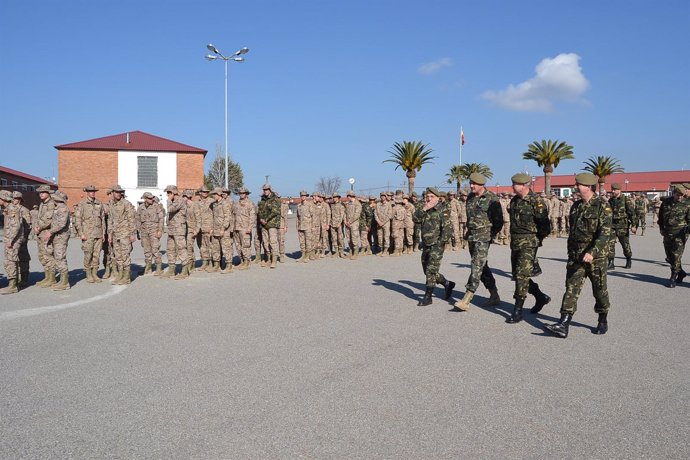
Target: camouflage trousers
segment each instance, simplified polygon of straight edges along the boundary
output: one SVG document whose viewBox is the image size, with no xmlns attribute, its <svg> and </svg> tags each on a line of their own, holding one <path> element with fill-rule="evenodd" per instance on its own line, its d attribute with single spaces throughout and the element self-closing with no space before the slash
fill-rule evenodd
<svg viewBox="0 0 690 460">
<path fill-rule="evenodd" d="M 196 240 L 198 235 L 194 236 L 190 233 L 188 233 L 186 237 L 187 259 L 187 263 L 195 263 L 195 253 L 194 249 L 195 243 Z"/>
<path fill-rule="evenodd" d="M 558 235 L 559 233 L 559 217 L 551 217 L 550 222 L 551 220 L 551 229 L 552 227 L 551 235 Z"/>
<path fill-rule="evenodd" d="M 405 237 L 405 244 L 410 247 L 413 246 L 414 242 L 413 231 L 414 231 L 414 227 L 415 226 L 407 224 L 404 229 Z"/>
<path fill-rule="evenodd" d="M 426 276 L 426 282 L 425 284 L 427 288 L 433 288 L 437 284 L 444 284 L 447 280 L 439 271 L 444 252 L 444 244 L 436 244 L 438 245 L 423 246 L 422 250 L 421 259 L 422 267 L 423 271 Z"/>
<path fill-rule="evenodd" d="M 619 241 L 623 249 L 624 256 L 627 258 L 632 257 L 632 253 L 630 244 L 629 239 L 629 231 L 627 227 L 623 228 L 612 228 L 611 237 L 608 248 L 608 258 L 614 258 L 615 256 L 616 241 Z"/>
<path fill-rule="evenodd" d="M 667 260 L 669 261 L 672 271 L 679 272 L 682 270 L 682 258 L 686 241 L 686 236 L 677 232 L 676 234 L 666 235 L 663 238 L 663 244 Z"/>
<path fill-rule="evenodd" d="M 371 246 L 369 240 L 369 231 L 365 226 L 364 228 L 360 228 L 359 232 L 360 234 L 360 243 L 362 248 L 366 248 L 371 249 Z"/>
<path fill-rule="evenodd" d="M 5 250 L 4 259 L 4 264 L 5 274 L 8 280 L 17 279 L 18 277 L 19 251 L 18 244 L 14 244 L 12 248 L 9 248 L 3 245 Z"/>
<path fill-rule="evenodd" d="M 503 226 L 500 231 L 497 237 L 497 239 L 499 242 L 507 244 L 510 240 L 510 221 L 503 221 Z"/>
<path fill-rule="evenodd" d="M 646 214 L 642 212 L 640 212 L 635 214 L 635 226 L 639 228 L 645 229 L 646 227 Z"/>
<path fill-rule="evenodd" d="M 84 268 L 91 269 L 98 269 L 100 260 L 100 253 L 103 246 L 103 238 L 87 238 L 86 240 L 82 240 L 81 247 L 84 254 L 84 260 L 83 264 Z"/>
<path fill-rule="evenodd" d="M 306 230 L 298 230 L 298 237 L 301 254 L 304 255 L 313 250 L 312 241 L 313 243 L 311 232 L 311 228 Z"/>
<path fill-rule="evenodd" d="M 560 233 L 563 234 L 567 233 L 567 226 L 568 218 L 565 216 L 559 217 Z"/>
<path fill-rule="evenodd" d="M 203 260 L 211 260 L 211 237 L 210 233 L 200 231 L 197 237 L 197 245 L 199 248 L 200 258 Z"/>
<path fill-rule="evenodd" d="M 222 257 L 225 255 L 226 257 L 226 262 L 228 259 L 225 253 L 229 253 L 230 255 L 229 259 L 232 260 L 232 239 L 229 235 L 225 234 L 223 236 L 215 235 L 211 236 L 211 260 L 214 262 L 220 262 Z"/>
<path fill-rule="evenodd" d="M 112 252 L 113 252 L 112 247 L 112 242 L 108 239 L 107 241 L 103 241 L 102 247 L 103 257 L 103 265 L 106 266 L 111 264 Z"/>
<path fill-rule="evenodd" d="M 609 297 L 607 287 L 607 261 L 606 257 L 601 257 L 594 259 L 592 263 L 586 263 L 569 257 L 566 268 L 566 280 L 565 282 L 566 290 L 563 297 L 560 313 L 573 315 L 577 309 L 577 302 L 586 277 L 590 280 L 595 301 L 594 309 L 596 313 L 608 313 L 610 306 Z"/>
<path fill-rule="evenodd" d="M 404 227 L 399 227 L 395 226 L 392 230 L 391 234 L 393 242 L 393 246 L 396 251 L 404 249 Z"/>
<path fill-rule="evenodd" d="M 421 224 L 417 223 L 414 223 L 413 230 L 413 243 L 416 247 L 419 243 L 421 238 Z M 462 233 L 460 236 L 462 237 Z"/>
<path fill-rule="evenodd" d="M 278 234 L 278 242 L 279 254 L 284 256 L 285 252 L 285 241 L 286 237 L 287 227 L 283 228 L 280 228 Z"/>
<path fill-rule="evenodd" d="M 53 237 L 45 241 L 44 237 L 48 232 L 48 230 L 44 230 L 39 233 L 37 241 L 38 251 L 38 258 L 41 264 L 46 272 L 53 271 L 55 270 L 55 259 L 53 253 Z"/>
<path fill-rule="evenodd" d="M 347 227 L 346 225 L 345 229 L 345 236 L 347 244 L 349 244 L 350 249 L 353 250 L 360 247 L 361 245 L 360 233 L 359 228 L 354 226 L 352 227 Z M 356 225 L 358 224 L 353 224 Z"/>
<path fill-rule="evenodd" d="M 474 293 L 478 289 L 480 280 L 486 288 L 490 290 L 495 289 L 496 283 L 487 262 L 490 242 L 482 241 L 469 241 L 469 250 L 471 257 L 471 272 L 465 288 Z"/>
<path fill-rule="evenodd" d="M 313 250 L 317 251 L 321 249 L 322 249 L 321 244 L 321 231 L 322 229 L 320 225 L 315 225 L 317 226 L 312 226 L 311 232 L 312 238 L 312 246 Z"/>
<path fill-rule="evenodd" d="M 279 228 L 267 228 L 262 226 L 261 228 L 262 238 L 264 249 L 267 254 L 278 255 L 278 238 Z"/>
<path fill-rule="evenodd" d="M 454 248 L 459 246 L 462 239 L 462 235 L 460 232 L 460 225 L 458 220 L 457 219 L 453 219 L 452 226 L 453 231 L 452 234 L 452 241 L 451 241 Z"/>
<path fill-rule="evenodd" d="M 467 240 L 463 238 L 467 230 L 467 227 L 466 222 L 459 221 L 461 222 L 458 222 L 460 237 L 459 244 L 461 248 L 465 248 L 467 245 Z"/>
<path fill-rule="evenodd" d="M 67 256 L 67 252 L 68 244 L 70 237 L 70 231 L 64 231 L 59 233 L 58 233 L 53 236 L 53 255 L 55 262 L 55 269 L 60 272 L 64 272 L 68 271 Z"/>
<path fill-rule="evenodd" d="M 258 228 L 253 228 L 252 231 L 252 239 L 254 243 L 254 248 L 256 257 L 259 258 L 261 254 L 261 250 L 263 245 L 263 241 L 261 232 Z"/>
<path fill-rule="evenodd" d="M 343 244 L 344 239 L 343 235 L 342 226 L 338 225 L 330 228 L 330 234 L 332 246 L 334 252 L 338 252 L 343 249 L 344 245 Z"/>
<path fill-rule="evenodd" d="M 515 281 L 514 299 L 522 299 L 526 298 L 529 289 L 538 247 L 534 247 L 524 247 L 517 249 L 513 249 L 511 252 L 511 266 L 513 277 Z"/>
<path fill-rule="evenodd" d="M 160 249 L 160 238 L 156 236 L 156 232 L 151 233 L 144 231 L 140 233 L 141 243 L 144 253 L 144 257 L 145 263 L 154 263 L 158 264 L 162 263 L 162 259 Z"/>
<path fill-rule="evenodd" d="M 247 232 L 242 230 L 236 230 L 234 233 L 234 243 L 238 253 L 240 254 L 243 261 L 249 261 L 251 258 L 251 232 Z"/>
<path fill-rule="evenodd" d="M 121 237 L 112 236 L 111 239 L 112 243 L 111 264 L 114 263 L 115 266 L 120 269 L 129 269 L 131 264 L 131 260 L 132 244 L 129 236 Z"/>
<path fill-rule="evenodd" d="M 383 226 L 379 226 L 377 230 L 377 235 L 378 243 L 382 250 L 386 250 L 390 247 L 391 243 L 391 227 L 389 223 L 385 223 Z"/>
<path fill-rule="evenodd" d="M 167 259 L 168 265 L 175 265 L 178 261 L 181 263 L 186 263 L 188 259 L 186 245 L 186 235 L 172 235 L 168 234 L 167 243 Z"/>
</svg>

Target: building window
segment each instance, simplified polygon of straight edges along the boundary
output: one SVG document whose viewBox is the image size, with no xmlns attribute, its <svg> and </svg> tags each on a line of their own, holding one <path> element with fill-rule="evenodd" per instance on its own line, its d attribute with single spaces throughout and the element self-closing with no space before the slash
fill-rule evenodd
<svg viewBox="0 0 690 460">
<path fill-rule="evenodd" d="M 0 180 L 0 186 L 7 186 L 8 182 L 7 179 L 3 178 L 1 179 Z"/>
<path fill-rule="evenodd" d="M 158 184 L 157 175 L 157 157 L 139 156 L 138 158 L 138 188 L 157 188 Z"/>
<path fill-rule="evenodd" d="M 17 188 L 18 190 L 18 183 L 17 181 L 13 181 L 12 184 L 12 188 L 16 190 Z"/>
<path fill-rule="evenodd" d="M 22 186 L 21 186 L 23 191 L 27 191 L 27 186 L 26 184 L 22 184 Z"/>
</svg>

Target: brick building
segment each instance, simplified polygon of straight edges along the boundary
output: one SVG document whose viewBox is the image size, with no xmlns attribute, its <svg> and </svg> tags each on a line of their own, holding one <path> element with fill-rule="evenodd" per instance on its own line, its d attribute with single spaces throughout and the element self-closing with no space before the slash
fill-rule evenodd
<svg viewBox="0 0 690 460">
<path fill-rule="evenodd" d="M 35 189 L 41 185 L 48 185 L 57 190 L 57 186 L 52 181 L 28 174 L 2 166 L 0 166 L 0 190 L 18 191 L 22 192 L 25 206 L 31 209 L 33 205 L 40 205 L 40 199 Z"/>
<path fill-rule="evenodd" d="M 204 180 L 204 158 L 208 151 L 139 131 L 133 131 L 90 140 L 55 146 L 58 152 L 58 178 L 59 188 L 68 194 L 72 206 L 84 197 L 83 187 L 88 184 L 94 184 L 100 189 L 96 197 L 101 200 L 107 199 L 105 189 L 115 184 L 121 185 L 125 190 L 126 198 L 136 206 L 144 192 L 150 192 L 165 202 L 163 191 L 167 185 L 174 184 L 180 189 L 201 187 Z"/>
</svg>

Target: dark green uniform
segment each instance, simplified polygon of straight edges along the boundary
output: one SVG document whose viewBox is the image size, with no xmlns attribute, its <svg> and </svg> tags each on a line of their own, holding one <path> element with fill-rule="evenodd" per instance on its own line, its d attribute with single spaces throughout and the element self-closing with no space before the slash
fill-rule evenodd
<svg viewBox="0 0 690 460">
<path fill-rule="evenodd" d="M 629 231 L 630 227 L 634 226 L 636 221 L 635 207 L 629 197 L 622 194 L 618 197 L 612 196 L 609 200 L 609 204 L 612 210 L 612 227 L 611 238 L 609 246 L 609 253 L 608 257 L 611 259 L 615 258 L 615 253 L 616 239 L 620 242 L 623 249 L 624 256 L 628 259 L 632 257 L 632 253 L 629 241 Z"/>
<path fill-rule="evenodd" d="M 418 209 L 415 214 L 420 223 L 422 246 L 422 252 L 421 259 L 423 271 L 426 276 L 426 285 L 427 289 L 432 289 L 436 283 L 444 285 L 446 281 L 445 277 L 439 272 L 441 261 L 443 257 L 445 244 L 449 241 L 452 235 L 452 225 L 450 218 L 449 211 L 439 202 L 436 206 L 428 210 Z"/>
<path fill-rule="evenodd" d="M 659 213 L 659 225 L 667 260 L 671 266 L 672 276 L 672 280 L 674 283 L 679 275 L 678 283 L 687 275 L 682 268 L 682 257 L 687 239 L 690 232 L 690 203 L 684 197 L 677 201 L 672 196 L 663 200 Z"/>
<path fill-rule="evenodd" d="M 469 250 L 471 257 L 471 272 L 465 288 L 473 294 L 478 287 L 480 280 L 488 290 L 495 290 L 496 286 L 495 280 L 487 264 L 489 246 L 491 242 L 501 229 L 503 225 L 503 219 L 502 210 L 497 195 L 487 190 L 480 197 L 471 192 L 466 202 L 467 224 L 467 233 L 466 238 L 469 244 Z"/>
<path fill-rule="evenodd" d="M 415 249 L 419 246 L 421 231 L 421 222 L 417 216 L 417 212 L 423 209 L 424 205 L 423 200 L 419 200 L 413 204 L 415 208 L 415 212 L 413 215 L 413 225 L 414 223 L 413 232 L 413 239 L 414 241 L 413 246 Z"/>
<path fill-rule="evenodd" d="M 647 200 L 645 197 L 641 196 L 635 200 L 635 222 L 634 226 L 642 229 L 641 235 L 643 235 L 646 227 L 646 215 L 648 207 Z"/>
<path fill-rule="evenodd" d="M 580 200 L 573 204 L 569 218 L 570 232 L 567 243 L 568 257 L 566 275 L 566 291 L 563 297 L 561 309 L 561 314 L 573 315 L 577 308 L 577 302 L 586 276 L 591 281 L 595 302 L 594 311 L 600 314 L 607 314 L 610 307 L 607 285 L 607 261 L 608 247 L 611 237 L 612 213 L 610 206 L 600 197 L 594 196 L 587 202 Z M 590 263 L 584 263 L 582 259 L 588 252 L 595 259 Z"/>
<path fill-rule="evenodd" d="M 514 299 L 525 299 L 528 292 L 536 295 L 539 287 L 531 280 L 538 247 L 541 245 L 541 241 L 551 233 L 551 224 L 545 202 L 542 198 L 530 191 L 523 200 L 518 194 L 511 199 L 509 208 L 510 224 L 511 268 L 516 283 Z"/>
</svg>

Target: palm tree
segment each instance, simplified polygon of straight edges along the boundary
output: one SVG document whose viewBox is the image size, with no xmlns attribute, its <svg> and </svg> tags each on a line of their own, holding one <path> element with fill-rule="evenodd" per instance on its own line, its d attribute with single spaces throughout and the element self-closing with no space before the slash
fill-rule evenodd
<svg viewBox="0 0 690 460">
<path fill-rule="evenodd" d="M 543 167 L 543 171 L 545 175 L 545 191 L 548 196 L 551 192 L 551 176 L 554 170 L 559 164 L 561 160 L 568 159 L 574 159 L 573 147 L 564 142 L 548 140 L 542 140 L 541 143 L 535 141 L 528 146 L 528 151 L 523 153 L 523 159 L 536 161 L 540 167 Z"/>
<path fill-rule="evenodd" d="M 602 193 L 606 177 L 612 174 L 624 172 L 624 168 L 620 166 L 619 160 L 609 156 L 594 156 L 585 162 L 585 166 L 583 170 L 590 172 L 598 177 L 599 188 L 599 192 Z"/>
<path fill-rule="evenodd" d="M 451 184 L 455 181 L 457 188 L 457 192 L 460 192 L 462 182 L 468 179 L 471 174 L 476 172 L 482 174 L 488 179 L 492 179 L 493 174 L 488 166 L 482 163 L 466 163 L 461 165 L 453 165 L 450 170 L 451 171 L 445 175 L 448 177 L 447 183 Z"/>
<path fill-rule="evenodd" d="M 414 189 L 414 184 L 417 172 L 420 171 L 423 165 L 430 162 L 436 157 L 430 156 L 432 149 L 426 144 L 424 144 L 420 141 L 415 142 L 403 141 L 402 143 L 396 142 L 393 147 L 393 151 L 389 151 L 392 157 L 382 162 L 391 162 L 396 164 L 396 171 L 400 166 L 405 172 L 408 179 L 408 193 L 412 193 Z"/>
</svg>

